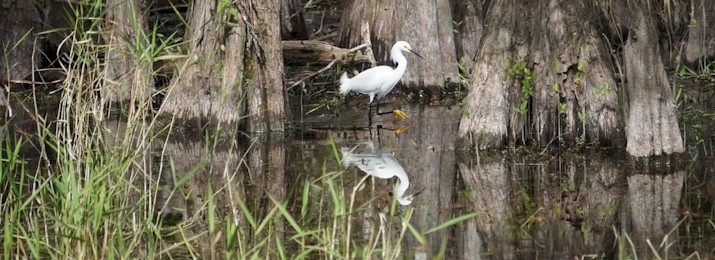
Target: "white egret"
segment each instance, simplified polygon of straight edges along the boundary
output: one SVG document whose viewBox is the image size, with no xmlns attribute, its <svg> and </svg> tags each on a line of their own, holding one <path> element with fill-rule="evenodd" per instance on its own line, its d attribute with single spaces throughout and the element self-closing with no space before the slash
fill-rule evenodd
<svg viewBox="0 0 715 260">
<path fill-rule="evenodd" d="M 389 66 L 379 66 L 365 70 L 352 78 L 348 78 L 347 72 L 343 73 L 340 80 L 340 93 L 345 96 L 351 91 L 368 95 L 369 99 L 368 109 L 369 113 L 369 118 L 371 118 L 371 104 L 377 95 L 377 114 L 393 113 L 397 116 L 408 118 L 406 114 L 399 110 L 394 110 L 390 112 L 380 113 L 379 108 L 379 100 L 392 90 L 402 77 L 407 67 L 407 60 L 401 51 L 407 51 L 412 53 L 421 58 L 423 57 L 413 51 L 411 46 L 406 41 L 398 41 L 393 46 L 391 50 L 391 60 L 397 64 L 396 69 Z"/>
<path fill-rule="evenodd" d="M 398 181 L 394 189 L 394 195 L 398 203 L 402 205 L 407 205 L 411 204 L 415 196 L 421 192 L 406 196 L 404 196 L 409 186 L 409 179 L 404 169 L 396 159 L 389 152 L 379 151 L 375 149 L 373 143 L 368 142 L 369 149 L 364 151 L 356 152 L 348 148 L 342 148 L 341 151 L 343 159 L 343 166 L 346 168 L 351 165 L 355 165 L 361 170 L 371 176 L 383 179 L 389 179 L 393 177 L 397 177 Z"/>
</svg>

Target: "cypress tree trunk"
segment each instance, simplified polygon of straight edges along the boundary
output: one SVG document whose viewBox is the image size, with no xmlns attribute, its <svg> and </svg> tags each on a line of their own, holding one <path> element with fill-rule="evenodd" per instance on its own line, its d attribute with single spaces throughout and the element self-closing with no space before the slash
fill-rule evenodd
<svg viewBox="0 0 715 260">
<path fill-rule="evenodd" d="M 281 39 L 286 40 L 296 39 L 301 40 L 307 40 L 309 36 L 303 14 L 303 9 L 304 5 L 302 0 L 281 0 L 280 3 Z"/>
<path fill-rule="evenodd" d="M 622 4 L 613 6 L 614 12 L 629 15 L 615 16 L 616 23 L 625 26 L 621 30 L 627 33 L 623 53 L 627 83 L 624 94 L 624 111 L 626 123 L 627 147 L 628 154 L 635 156 L 646 156 L 679 153 L 685 152 L 677 120 L 673 94 L 670 89 L 668 80 L 661 57 L 658 32 L 655 17 L 655 12 L 647 1 L 635 1 L 628 5 Z"/>
<path fill-rule="evenodd" d="M 370 39 L 376 60 L 381 61 L 387 61 L 389 58 L 389 52 L 392 45 L 396 42 L 394 32 L 393 17 L 395 10 L 395 1 L 365 0 L 367 1 L 350 1 L 342 11 L 341 23 L 338 33 L 338 43 L 341 47 L 350 48 L 364 43 L 361 33 L 361 27 L 363 23 L 369 24 Z"/>
<path fill-rule="evenodd" d="M 610 145 L 619 145 L 623 136 L 622 128 L 623 122 L 617 112 L 618 104 L 610 54 L 595 25 L 603 22 L 600 16 L 592 14 L 595 7 L 587 3 L 563 1 L 534 2 L 524 3 L 507 0 L 492 1 L 484 24 L 494 24 L 486 29 L 475 60 L 470 87 L 465 106 L 467 116 L 463 117 L 460 126 L 459 136 L 473 147 L 480 149 L 501 147 L 506 144 L 533 144 L 544 147 L 561 138 L 567 142 L 578 143 L 593 142 Z"/>
<path fill-rule="evenodd" d="M 244 55 L 245 68 L 243 82 L 249 91 L 247 96 L 248 104 L 249 124 L 249 132 L 283 131 L 289 114 L 286 108 L 286 94 L 284 86 L 284 76 L 283 57 L 281 43 L 279 9 L 275 1 L 250 0 L 252 1 L 239 1 L 239 12 L 247 16 L 247 22 L 243 24 L 244 30 L 248 32 L 242 46 L 248 46 Z"/>
<path fill-rule="evenodd" d="M 478 0 L 467 0 L 465 1 L 452 1 L 453 18 L 455 21 L 455 36 L 456 56 L 459 59 L 464 59 L 466 72 L 470 72 L 484 31 L 484 17 L 486 5 Z"/>
<path fill-rule="evenodd" d="M 190 52 L 187 60 L 180 68 L 172 84 L 163 107 L 163 111 L 184 119 L 209 117 L 225 123 L 237 123 L 243 116 L 250 115 L 248 127 L 250 132 L 258 132 L 282 130 L 287 117 L 285 109 L 285 93 L 283 87 L 283 75 L 282 56 L 280 42 L 279 9 L 276 1 L 238 1 L 219 10 L 219 0 L 195 0 L 191 6 L 188 17 L 189 27 L 184 39 Z"/>
<path fill-rule="evenodd" d="M 131 105 L 125 104 L 130 111 L 135 110 L 137 104 L 146 108 L 149 104 L 150 97 L 153 86 L 153 82 L 150 69 L 152 65 L 149 59 L 139 60 L 138 59 L 146 47 L 148 36 L 146 32 L 147 25 L 146 8 L 146 2 L 142 0 L 107 0 L 108 10 L 106 28 L 107 26 L 108 35 L 105 40 L 107 44 L 105 83 L 102 90 L 102 104 L 131 101 Z"/>
<path fill-rule="evenodd" d="M 413 59 L 401 81 L 405 86 L 425 88 L 434 96 L 439 95 L 439 87 L 458 83 L 459 79 L 456 52 L 452 22 L 452 12 L 448 0 L 421 0 L 417 1 L 403 0 L 398 0 L 396 4 L 397 8 L 395 14 L 396 40 L 404 40 L 408 42 L 420 53 L 425 53 L 424 60 Z"/>
</svg>

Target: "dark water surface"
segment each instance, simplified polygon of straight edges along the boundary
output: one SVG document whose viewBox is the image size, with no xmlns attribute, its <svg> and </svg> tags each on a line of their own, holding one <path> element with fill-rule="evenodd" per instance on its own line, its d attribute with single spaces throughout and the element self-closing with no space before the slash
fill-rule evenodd
<svg viewBox="0 0 715 260">
<path fill-rule="evenodd" d="M 287 202 L 287 209 L 297 215 L 308 214 L 302 219 L 322 219 L 319 210 L 300 213 L 305 183 L 318 183 L 328 173 L 339 175 L 335 184 L 345 188 L 345 197 L 356 196 L 353 221 L 361 230 L 353 235 L 355 240 L 365 239 L 372 228 L 380 222 L 380 214 L 395 211 L 397 215 L 414 210 L 410 223 L 421 234 L 451 219 L 476 211 L 478 216 L 444 229 L 424 235 L 424 243 L 407 232 L 400 253 L 408 258 L 430 259 L 439 254 L 448 259 L 564 259 L 637 257 L 645 260 L 660 257 L 702 259 L 715 258 L 715 174 L 713 136 L 708 129 L 687 130 L 689 154 L 683 163 L 669 164 L 659 160 L 633 162 L 623 152 L 591 148 L 577 150 L 527 151 L 521 148 L 498 151 L 482 151 L 477 154 L 461 154 L 455 150 L 460 111 L 457 106 L 400 105 L 411 119 L 397 120 L 391 115 L 377 116 L 372 128 L 368 128 L 364 102 L 354 106 L 294 109 L 296 130 L 287 136 L 258 135 L 217 142 L 201 130 L 200 124 L 181 129 L 158 148 L 165 163 L 157 179 L 167 187 L 157 194 L 156 205 L 166 224 L 184 222 L 198 233 L 205 231 L 208 224 L 199 211 L 206 203 L 206 194 L 215 194 L 218 216 L 237 216 L 237 198 L 245 198 L 246 203 L 253 206 L 256 220 L 265 217 L 275 205 L 271 200 Z M 409 186 L 403 194 L 394 189 L 399 177 L 365 179 L 365 187 L 355 188 L 367 173 L 409 177 Z M 410 206 L 393 203 L 394 196 L 408 196 L 419 192 Z M 326 191 L 316 186 L 308 196 L 315 203 L 324 203 L 327 197 L 315 195 Z M 173 188 L 176 181 L 182 181 L 182 190 L 176 192 Z M 290 229 L 276 223 L 277 232 Z M 385 109 L 396 105 L 384 104 Z"/>
<path fill-rule="evenodd" d="M 287 176 L 307 176 L 318 178 L 322 168 L 340 170 L 332 150 L 332 139 L 338 147 L 363 147 L 368 142 L 384 153 L 389 153 L 401 164 L 410 180 L 409 194 L 423 190 L 410 207 L 414 207 L 416 216 L 410 221 L 418 230 L 425 231 L 454 217 L 476 211 L 482 214 L 447 230 L 426 235 L 428 246 L 422 245 L 408 235 L 404 248 L 406 255 L 431 256 L 443 250 L 449 259 L 578 259 L 582 257 L 614 258 L 628 256 L 649 259 L 657 256 L 675 258 L 697 257 L 704 258 L 714 257 L 715 243 L 715 183 L 712 148 L 712 136 L 702 137 L 706 141 L 690 149 L 690 158 L 677 165 L 665 164 L 658 160 L 632 162 L 624 152 L 589 148 L 578 151 L 521 152 L 513 151 L 484 151 L 477 155 L 458 154 L 455 145 L 460 113 L 458 107 L 404 105 L 402 109 L 412 117 L 407 120 L 395 120 L 389 115 L 378 117 L 371 130 L 366 129 L 367 120 L 363 112 L 341 114 L 336 112 L 303 116 L 299 133 L 286 143 L 289 156 L 286 172 Z M 378 188 L 367 197 L 388 198 L 397 177 L 390 181 L 375 178 Z M 344 174 L 358 179 L 365 174 L 356 167 L 348 167 Z M 405 129 L 398 132 L 389 129 Z"/>
</svg>

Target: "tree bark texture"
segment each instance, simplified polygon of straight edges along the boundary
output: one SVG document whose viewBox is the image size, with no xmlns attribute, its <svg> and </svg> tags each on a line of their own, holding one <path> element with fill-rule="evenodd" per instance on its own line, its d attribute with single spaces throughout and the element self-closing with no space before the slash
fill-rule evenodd
<svg viewBox="0 0 715 260">
<path fill-rule="evenodd" d="M 489 22 L 502 25 L 487 27 L 481 37 L 483 42 L 488 44 L 478 50 L 471 76 L 470 87 L 464 107 L 465 113 L 461 120 L 458 135 L 465 145 L 470 144 L 480 149 L 499 147 L 506 143 L 506 139 L 511 111 L 508 99 L 509 86 L 513 81 L 509 76 L 506 69 L 502 67 L 502 62 L 512 60 L 510 52 L 512 41 L 512 35 L 515 29 L 517 13 L 510 13 L 505 2 L 490 7 L 486 17 Z"/>
<path fill-rule="evenodd" d="M 448 0 L 421 0 L 417 1 L 403 0 L 397 0 L 397 8 L 394 16 L 396 28 L 396 40 L 404 40 L 410 43 L 418 52 L 425 53 L 423 61 L 414 57 L 401 81 L 405 85 L 411 87 L 427 87 L 428 91 L 435 95 L 439 94 L 439 86 L 444 86 L 451 83 L 458 83 L 460 78 L 456 64 L 457 60 L 452 22 L 452 13 Z"/>
<path fill-rule="evenodd" d="M 279 15 L 279 8 L 275 1 L 252 0 L 252 1 L 239 1 L 239 12 L 247 16 L 248 20 L 244 25 L 248 33 L 246 44 L 247 48 L 250 52 L 246 57 L 247 70 L 248 74 L 244 81 L 249 91 L 248 97 L 248 112 L 252 115 L 249 119 L 249 132 L 283 131 L 288 117 L 286 107 L 286 95 L 284 87 L 284 72 L 280 34 Z"/>
<path fill-rule="evenodd" d="M 281 25 L 280 29 L 281 33 L 281 38 L 284 40 L 307 40 L 309 35 L 307 29 L 305 20 L 303 14 L 304 5 L 302 0 L 280 0 L 280 19 Z"/>
<path fill-rule="evenodd" d="M 690 16 L 689 22 L 687 26 L 689 27 L 684 53 L 685 61 L 690 64 L 696 63 L 701 59 L 713 58 L 715 55 L 715 1 L 707 0 L 695 0 L 690 2 L 689 16 Z"/>
<path fill-rule="evenodd" d="M 685 152 L 675 109 L 674 99 L 660 54 L 659 37 L 653 14 L 654 10 L 644 1 L 634 1 L 631 6 L 622 4 L 614 7 L 614 12 L 631 15 L 621 17 L 617 16 L 618 23 L 624 25 L 624 30 L 628 32 L 623 51 L 624 66 L 627 80 L 624 96 L 624 110 L 626 125 L 627 144 L 626 149 L 630 155 L 639 157 L 655 155 L 679 153 Z"/>
<path fill-rule="evenodd" d="M 191 6 L 188 17 L 189 25 L 184 41 L 190 51 L 188 59 L 174 79 L 164 105 L 164 111 L 175 115 L 180 118 L 213 117 L 219 122 L 235 123 L 248 114 L 248 128 L 250 132 L 261 132 L 283 129 L 286 117 L 285 102 L 285 93 L 283 89 L 283 68 L 280 38 L 279 9 L 276 1 L 239 1 L 222 10 L 217 10 L 220 0 L 196 0 Z M 234 17 L 229 10 L 235 10 L 238 15 Z"/>
<path fill-rule="evenodd" d="M 587 2 L 561 1 L 551 1 L 538 7 L 531 32 L 531 41 L 527 60 L 533 62 L 533 69 L 536 73 L 532 99 L 533 103 L 527 119 L 527 131 L 533 131 L 532 135 L 541 147 L 545 146 L 557 136 L 563 136 L 567 142 L 574 142 L 578 139 L 609 146 L 619 146 L 623 139 L 623 122 L 618 113 L 618 99 L 612 61 L 608 47 L 594 25 L 605 22 L 601 16 L 591 14 L 595 8 Z M 583 23 L 584 18 L 589 22 Z"/>
<path fill-rule="evenodd" d="M 369 26 L 370 39 L 376 60 L 385 61 L 389 60 L 389 52 L 392 45 L 396 42 L 395 37 L 393 16 L 395 11 L 395 1 L 368 0 L 364 1 L 353 0 L 346 4 L 342 12 L 341 23 L 338 33 L 338 42 L 339 46 L 349 49 L 364 43 L 364 40 L 361 34 L 361 25 L 366 21 Z"/>
<path fill-rule="evenodd" d="M 146 14 L 147 6 L 145 0 L 107 0 L 108 9 L 105 41 L 108 49 L 106 53 L 106 74 L 101 96 L 103 104 L 110 104 L 120 102 L 132 101 L 131 104 L 150 105 L 151 92 L 153 87 L 150 59 L 138 59 L 148 44 L 146 30 L 148 24 Z M 130 111 L 135 109 L 135 105 L 126 106 Z"/>
<path fill-rule="evenodd" d="M 389 58 L 389 51 L 395 42 L 401 40 L 407 41 L 418 53 L 425 53 L 423 61 L 407 53 L 409 65 L 401 81 L 405 86 L 425 88 L 433 94 L 439 94 L 439 86 L 458 82 L 459 78 L 452 23 L 452 13 L 448 0 L 429 0 L 409 1 L 405 0 L 389 1 L 355 1 L 350 2 L 343 11 L 343 16 L 339 33 L 339 42 L 342 47 L 356 46 L 364 42 L 359 32 L 363 22 L 367 22 L 370 27 L 371 40 L 376 59 L 387 62 Z"/>
<path fill-rule="evenodd" d="M 42 28 L 41 23 L 40 14 L 33 1 L 20 1 L 2 0 L 0 3 L 0 25 L 0 56 L 0 84 L 5 84 L 10 81 L 22 80 L 33 71 L 33 65 L 37 66 L 40 60 L 38 54 L 34 55 L 35 49 L 37 28 Z"/>
<path fill-rule="evenodd" d="M 620 40 L 606 38 L 619 34 L 605 30 L 603 25 L 613 23 L 605 18 L 617 16 L 600 9 L 591 2 L 554 1 L 516 4 L 511 1 L 492 1 L 485 22 L 499 25 L 486 27 L 472 73 L 471 85 L 465 107 L 466 115 L 461 122 L 459 136 L 478 149 L 495 148 L 507 145 L 532 142 L 542 148 L 557 140 L 620 147 L 627 135 L 630 155 L 660 154 L 653 146 L 667 146 L 661 152 L 670 153 L 682 151 L 677 126 L 672 105 L 672 95 L 668 87 L 658 49 L 657 35 L 653 35 L 650 41 L 638 36 L 643 45 L 624 47 L 626 60 L 640 59 L 637 64 L 649 65 L 649 73 L 637 72 L 637 65 L 626 62 L 628 82 L 626 98 L 625 102 L 638 111 L 636 117 L 623 117 L 620 110 L 616 75 L 623 70 L 609 48 Z M 649 80 L 649 86 L 660 86 L 649 104 L 644 93 L 634 91 L 647 87 L 645 79 L 658 74 L 658 85 Z M 525 76 L 515 77 L 514 61 L 523 61 L 530 74 L 528 84 Z M 675 134 L 649 134 L 646 129 L 665 131 Z M 664 124 L 644 119 L 658 117 L 661 113 Z M 645 26 L 656 33 L 654 24 Z M 625 129 L 642 128 L 630 132 Z M 647 150 L 652 152 L 639 152 L 635 150 Z M 637 78 L 645 80 L 636 83 Z M 657 98 L 661 104 L 654 103 Z"/>
<path fill-rule="evenodd" d="M 465 63 L 465 68 L 470 72 L 484 31 L 484 17 L 486 6 L 483 0 L 467 0 L 465 1 L 450 1 L 452 4 L 453 18 L 454 22 L 456 55 L 459 59 L 464 59 Z"/>
</svg>

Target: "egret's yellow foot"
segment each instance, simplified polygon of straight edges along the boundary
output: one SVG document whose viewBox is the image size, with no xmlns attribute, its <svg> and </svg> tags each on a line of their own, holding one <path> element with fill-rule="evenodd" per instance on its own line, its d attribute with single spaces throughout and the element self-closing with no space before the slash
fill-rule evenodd
<svg viewBox="0 0 715 260">
<path fill-rule="evenodd" d="M 409 126 L 399 126 L 393 130 L 394 133 L 399 135 L 400 134 L 409 128 Z"/>
<path fill-rule="evenodd" d="M 395 118 L 408 119 L 409 119 L 409 116 L 405 113 L 398 109 L 396 109 L 392 111 L 395 116 Z"/>
</svg>

